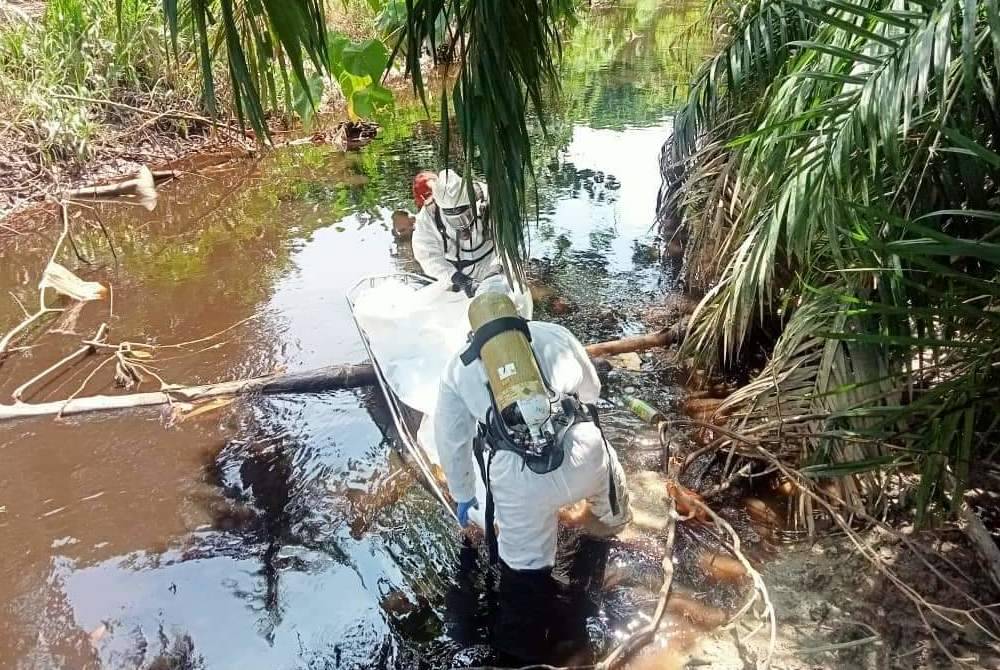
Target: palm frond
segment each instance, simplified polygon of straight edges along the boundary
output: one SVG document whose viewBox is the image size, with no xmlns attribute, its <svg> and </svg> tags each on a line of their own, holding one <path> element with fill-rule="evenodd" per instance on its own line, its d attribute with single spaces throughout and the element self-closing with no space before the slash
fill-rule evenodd
<svg viewBox="0 0 1000 670">
<path fill-rule="evenodd" d="M 224 57 L 231 86 L 233 108 L 241 123 L 248 123 L 262 140 L 270 137 L 266 121 L 267 108 L 277 108 L 279 96 L 283 96 L 287 105 L 291 106 L 290 76 L 314 105 L 310 92 L 316 88 L 309 83 L 307 63 L 316 71 L 328 72 L 325 3 L 321 0 L 164 0 L 163 8 L 175 56 L 180 33 L 188 31 L 193 39 L 202 76 L 203 100 L 207 111 L 216 115 L 218 108 L 214 63 L 221 53 Z M 279 92 L 277 78 L 282 79 L 283 87 Z"/>
<path fill-rule="evenodd" d="M 784 326 L 763 371 L 725 403 L 724 413 L 783 449 L 789 462 L 831 473 L 835 463 L 852 463 L 851 485 L 861 496 L 882 467 L 913 467 L 922 475 L 917 509 L 959 499 L 973 463 L 995 436 L 1000 349 L 997 343 L 1000 269 L 998 115 L 996 100 L 997 13 L 993 1 L 910 2 L 906 0 L 869 0 L 859 3 L 828 1 L 780 5 L 803 18 L 803 34 L 782 44 L 780 68 L 764 50 L 738 47 L 753 60 L 740 65 L 754 76 L 751 96 L 715 83 L 712 94 L 693 101 L 685 112 L 686 133 L 675 139 L 675 153 L 685 159 L 676 181 L 695 189 L 670 201 L 674 216 L 702 228 L 690 238 L 689 258 L 725 258 L 693 318 L 683 350 L 708 365 L 738 360 L 749 334 L 768 318 Z M 704 185 L 722 177 L 718 166 L 726 164 L 725 183 L 734 185 L 724 199 L 742 205 L 725 220 L 725 237 L 711 227 L 719 196 Z M 738 116 L 750 118 L 739 128 L 726 122 Z M 813 417 L 787 426 L 781 417 Z M 740 19 L 733 19 L 733 31 L 744 29 Z"/>
<path fill-rule="evenodd" d="M 459 44 L 457 74 L 450 96 L 442 95 L 441 122 L 447 137 L 452 110 L 455 115 L 464 151 L 464 173 L 470 177 L 474 168 L 482 172 L 489 190 L 496 246 L 513 272 L 521 273 L 525 249 L 524 228 L 527 194 L 526 174 L 532 167 L 528 120 L 533 115 L 544 130 L 546 118 L 543 100 L 560 89 L 557 71 L 561 53 L 559 27 L 572 15 L 573 3 L 568 0 L 407 0 L 407 20 L 396 49 L 402 54 L 415 89 L 423 98 L 426 86 L 419 69 L 426 44 L 437 59 L 436 26 L 442 18 L 450 26 L 452 39 Z"/>
</svg>

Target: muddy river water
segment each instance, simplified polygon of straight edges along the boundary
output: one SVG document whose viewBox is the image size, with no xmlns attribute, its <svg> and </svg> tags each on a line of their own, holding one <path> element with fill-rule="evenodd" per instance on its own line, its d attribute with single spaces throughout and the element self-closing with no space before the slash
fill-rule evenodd
<svg viewBox="0 0 1000 670">
<path fill-rule="evenodd" d="M 203 667 L 210 668 L 445 667 L 472 653 L 449 633 L 460 543 L 448 517 L 398 463 L 384 410 L 373 389 L 253 398 L 187 418 L 160 409 L 0 423 L 0 668 Z M 392 241 L 390 213 L 410 204 L 410 180 L 417 170 L 437 167 L 435 126 L 409 109 L 385 119 L 380 137 L 356 153 L 314 146 L 286 148 L 224 169 L 185 177 L 164 187 L 153 212 L 122 202 L 72 209 L 74 241 L 84 262 L 67 251 L 62 260 L 82 276 L 111 286 L 113 298 L 68 311 L 0 368 L 0 398 L 9 403 L 12 389 L 69 352 L 106 321 L 113 340 L 188 345 L 156 350 L 141 389 L 156 389 L 153 373 L 172 383 L 209 382 L 365 360 L 344 295 L 361 276 L 415 268 L 408 248 Z M 668 132 L 671 91 L 682 83 L 684 49 L 671 42 L 698 14 L 677 5 L 635 0 L 611 9 L 593 10 L 569 38 L 565 69 L 567 100 L 552 138 L 539 142 L 540 213 L 531 230 L 532 271 L 546 289 L 535 316 L 565 322 L 585 343 L 639 331 L 641 311 L 673 290 L 673 269 L 659 258 L 652 225 L 659 181 L 658 154 Z M 3 239 L 0 249 L 0 331 L 21 320 L 15 297 L 30 306 L 58 228 L 53 223 Z M 637 445 L 650 444 L 648 429 L 622 409 L 617 397 L 629 390 L 666 406 L 678 389 L 663 381 L 670 373 L 646 360 L 641 371 L 612 373 L 602 403 L 612 437 L 633 471 L 645 467 Z M 113 361 L 88 378 L 104 357 L 98 354 L 33 394 L 30 401 L 65 398 L 82 386 L 87 394 L 115 392 Z M 610 599 L 592 622 L 610 639 L 636 623 L 637 607 Z M 114 243 L 114 256 L 99 229 L 103 223 Z"/>
</svg>

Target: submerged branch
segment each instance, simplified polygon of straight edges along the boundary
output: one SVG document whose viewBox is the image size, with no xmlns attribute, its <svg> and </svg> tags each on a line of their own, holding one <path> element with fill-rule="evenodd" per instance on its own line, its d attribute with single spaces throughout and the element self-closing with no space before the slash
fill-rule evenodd
<svg viewBox="0 0 1000 670">
<path fill-rule="evenodd" d="M 53 308 L 43 307 L 17 325 L 0 340 L 0 362 L 5 354 L 9 352 L 9 346 L 16 336 L 46 314 L 62 312 L 62 308 Z"/>
<path fill-rule="evenodd" d="M 42 381 L 47 377 L 65 367 L 73 365 L 78 360 L 94 352 L 96 349 L 93 345 L 86 343 L 83 346 L 58 361 L 21 385 L 13 391 L 12 396 L 16 402 L 21 402 L 24 394 L 31 386 Z M 105 338 L 107 333 L 107 323 L 102 323 L 98 329 L 93 341 L 100 342 Z"/>
</svg>

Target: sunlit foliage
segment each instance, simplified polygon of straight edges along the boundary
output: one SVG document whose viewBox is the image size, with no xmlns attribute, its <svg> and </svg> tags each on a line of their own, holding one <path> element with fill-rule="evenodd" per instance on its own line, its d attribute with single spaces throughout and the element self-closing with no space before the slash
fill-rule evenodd
<svg viewBox="0 0 1000 670">
<path fill-rule="evenodd" d="M 707 365 L 740 360 L 764 323 L 779 324 L 781 333 L 757 379 L 726 402 L 741 427 L 755 426 L 784 456 L 816 475 L 849 474 L 843 494 L 853 499 L 887 472 L 916 470 L 923 475 L 915 496 L 919 513 L 938 501 L 959 504 L 973 464 L 990 454 L 997 437 L 1000 351 L 1000 247 L 997 243 L 1000 116 L 996 101 L 1000 22 L 996 0 L 946 2 L 806 0 L 802 2 L 767 0 L 711 9 L 723 36 L 718 54 L 702 65 L 689 101 L 678 116 L 672 147 L 674 182 L 669 208 L 683 223 L 689 237 L 689 278 L 709 290 L 693 318 L 685 351 Z"/>
</svg>

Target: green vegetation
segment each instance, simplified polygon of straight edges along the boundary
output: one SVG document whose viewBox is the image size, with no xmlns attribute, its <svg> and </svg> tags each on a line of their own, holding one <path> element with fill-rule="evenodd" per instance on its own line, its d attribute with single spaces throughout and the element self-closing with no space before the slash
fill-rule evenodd
<svg viewBox="0 0 1000 670">
<path fill-rule="evenodd" d="M 338 3 L 332 16 L 326 17 L 324 3 L 159 2 L 155 0 L 51 0 L 38 20 L 14 14 L 0 21 L 0 103 L 9 111 L 0 130 L 0 146 L 39 165 L 68 160 L 83 162 L 104 150 L 130 145 L 146 131 L 184 137 L 200 115 L 216 115 L 224 104 L 231 104 L 234 115 L 252 125 L 261 137 L 266 136 L 269 117 L 310 119 L 320 101 L 327 80 L 342 91 L 349 116 L 368 118 L 392 103 L 392 94 L 379 83 L 389 55 L 379 36 L 378 9 L 367 2 Z M 322 27 L 320 40 L 309 37 Z"/>
<path fill-rule="evenodd" d="M 0 103 L 6 111 L 4 135 L 14 132 L 18 141 L 40 151 L 42 161 L 86 158 L 93 142 L 104 136 L 103 123 L 128 113 L 124 108 L 95 104 L 86 99 L 108 100 L 133 106 L 145 106 L 154 100 L 160 109 L 192 109 L 191 100 L 197 100 L 197 82 L 191 71 L 173 62 L 168 56 L 158 4 L 152 0 L 131 0 L 119 3 L 122 11 L 116 20 L 114 0 L 50 0 L 39 21 L 14 19 L 0 25 Z"/>
<path fill-rule="evenodd" d="M 215 63 L 224 56 L 232 92 L 232 105 L 240 123 L 249 123 L 260 137 L 268 137 L 267 115 L 281 110 L 295 110 L 302 119 L 310 118 L 319 101 L 325 76 L 336 82 L 345 96 L 349 117 L 369 116 L 379 109 L 391 105 L 393 95 L 378 83 L 389 62 L 385 47 L 377 38 L 356 41 L 338 32 L 328 33 L 327 9 L 324 0 L 303 0 L 299 2 L 279 2 L 275 0 L 215 0 L 209 3 L 198 0 L 170 0 L 162 5 L 176 55 L 178 37 L 189 35 L 194 44 L 202 77 L 204 103 L 209 113 L 217 113 Z M 358 12 L 359 3 L 345 3 L 342 9 L 348 17 L 352 9 L 363 15 L 376 11 L 379 3 L 372 1 Z"/>
<path fill-rule="evenodd" d="M 388 53 L 383 43 L 375 38 L 356 42 L 339 33 L 329 32 L 327 38 L 327 64 L 328 71 L 344 96 L 346 109 L 349 119 L 353 121 L 363 118 L 370 118 L 392 106 L 394 100 L 392 92 L 380 84 L 380 79 L 388 64 Z M 315 109 L 315 101 L 319 99 L 325 86 L 322 74 L 317 71 L 307 78 L 307 88 L 295 81 L 293 98 L 296 112 L 301 119 L 308 123 Z"/>
<path fill-rule="evenodd" d="M 918 1 L 763 0 L 710 8 L 722 36 L 720 51 L 701 66 L 689 100 L 677 117 L 672 148 L 674 182 L 666 218 L 681 222 L 689 238 L 688 271 L 691 282 L 709 290 L 694 316 L 684 350 L 705 365 L 733 364 L 764 342 L 773 342 L 766 364 L 753 381 L 726 402 L 735 428 L 755 427 L 752 435 L 813 475 L 852 474 L 842 493 L 855 502 L 866 492 L 883 492 L 885 477 L 899 471 L 922 475 L 913 500 L 918 513 L 960 503 L 972 468 L 995 455 L 1000 391 L 1000 247 L 997 243 L 1000 117 L 997 100 L 1000 11 L 995 0 Z M 870 495 L 869 503 L 884 504 L 885 496 Z"/>
</svg>

